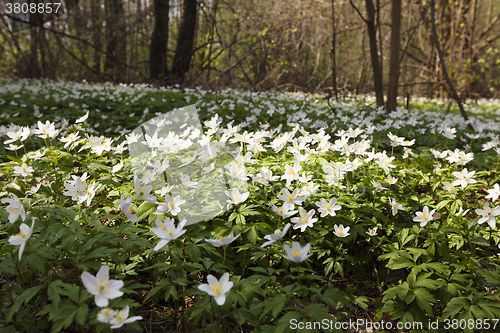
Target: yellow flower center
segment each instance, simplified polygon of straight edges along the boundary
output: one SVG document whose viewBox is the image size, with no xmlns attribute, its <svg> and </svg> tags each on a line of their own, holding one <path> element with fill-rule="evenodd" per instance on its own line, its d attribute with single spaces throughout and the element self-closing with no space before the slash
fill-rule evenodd
<svg viewBox="0 0 500 333">
<path fill-rule="evenodd" d="M 219 283 L 211 288 L 213 289 L 213 290 L 216 295 L 217 293 L 217 295 L 221 293 L 221 287 Z"/>
<path fill-rule="evenodd" d="M 428 215 L 424 213 L 423 215 L 422 213 L 422 217 L 425 221 L 426 220 L 428 219 Z"/>
<path fill-rule="evenodd" d="M 290 195 L 287 197 L 288 201 L 292 201 L 293 197 L 294 196 Z"/>
<path fill-rule="evenodd" d="M 343 235 L 344 234 L 344 230 L 340 230 L 338 231 L 339 235 Z"/>
<path fill-rule="evenodd" d="M 105 293 L 109 290 L 110 284 L 109 285 L 109 280 L 102 280 L 98 282 L 98 288 L 99 292 L 104 293 Z"/>
<path fill-rule="evenodd" d="M 328 210 L 332 207 L 328 204 L 326 204 L 325 207 L 326 210 Z"/>
<path fill-rule="evenodd" d="M 300 257 L 301 255 L 300 256 L 300 251 L 296 250 L 293 251 L 293 256 L 296 257 Z"/>
</svg>

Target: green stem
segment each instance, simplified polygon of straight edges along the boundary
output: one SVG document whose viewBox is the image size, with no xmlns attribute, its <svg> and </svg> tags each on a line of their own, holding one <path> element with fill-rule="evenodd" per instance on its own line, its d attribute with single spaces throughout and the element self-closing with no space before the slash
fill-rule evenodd
<svg viewBox="0 0 500 333">
<path fill-rule="evenodd" d="M 226 246 L 223 246 L 223 255 L 224 253 L 223 257 L 223 261 L 222 266 L 223 268 L 225 263 L 226 257 Z"/>
<path fill-rule="evenodd" d="M 242 271 L 241 280 L 244 276 L 245 266 L 246 253 L 246 249 L 245 249 L 243 254 L 243 258 Z"/>
</svg>

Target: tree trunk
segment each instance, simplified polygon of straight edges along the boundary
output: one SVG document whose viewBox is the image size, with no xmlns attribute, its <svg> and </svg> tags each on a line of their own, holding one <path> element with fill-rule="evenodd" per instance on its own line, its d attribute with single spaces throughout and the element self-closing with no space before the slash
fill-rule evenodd
<svg viewBox="0 0 500 333">
<path fill-rule="evenodd" d="M 105 63 L 104 67 L 108 77 L 114 82 L 121 82 L 125 71 L 126 47 L 126 28 L 124 20 L 124 15 L 123 0 L 107 0 L 105 1 L 107 8 L 108 16 L 106 22 L 106 26 L 108 30 L 108 38 Z"/>
<path fill-rule="evenodd" d="M 336 100 L 338 100 L 337 85 L 336 59 L 336 33 L 335 12 L 335 0 L 331 0 L 332 4 L 332 47 L 331 51 L 332 65 L 332 89 Z"/>
<path fill-rule="evenodd" d="M 150 46 L 149 64 L 150 66 L 150 78 L 154 79 L 158 79 L 167 75 L 167 55 L 169 15 L 169 0 L 154 0 L 154 15 L 155 23 Z"/>
<path fill-rule="evenodd" d="M 374 5 L 373 0 L 365 0 L 367 13 L 368 16 L 366 20 L 367 27 L 369 39 L 370 51 L 373 72 L 374 82 L 374 87 L 376 98 L 377 106 L 379 107 L 384 105 L 383 84 L 383 76 L 381 64 L 379 58 L 378 52 L 376 31 L 375 22 L 375 14 L 376 14 Z"/>
<path fill-rule="evenodd" d="M 398 89 L 400 65 L 400 58 L 399 54 L 400 50 L 400 42 L 401 20 L 401 0 L 392 0 L 391 25 L 391 35 L 390 58 L 389 78 L 387 106 L 386 111 L 388 113 L 397 110 L 397 103 Z"/>
<path fill-rule="evenodd" d="M 38 51 L 40 47 L 40 29 L 37 25 L 41 24 L 42 17 L 36 12 L 30 14 L 29 22 L 33 25 L 30 29 L 30 37 L 31 41 L 30 50 L 30 67 L 28 70 L 28 76 L 32 78 L 40 78 L 42 73 L 39 64 L 38 55 Z"/>
<path fill-rule="evenodd" d="M 431 16 L 432 32 L 436 49 L 438 55 L 442 70 L 443 75 L 445 78 L 452 93 L 453 98 L 454 98 L 458 105 L 461 113 L 465 121 L 469 119 L 466 112 L 451 80 L 447 72 L 446 67 L 444 62 L 444 58 L 440 46 L 436 28 L 435 19 L 435 0 L 431 0 L 430 7 L 431 5 Z M 470 123 L 468 127 L 471 127 Z"/>
<path fill-rule="evenodd" d="M 169 78 L 169 84 L 181 83 L 184 79 L 184 75 L 189 69 L 194 46 L 197 17 L 197 0 L 183 0 L 183 10 L 181 23 L 177 40 L 176 48 L 171 69 L 171 74 Z"/>
<path fill-rule="evenodd" d="M 91 6 L 92 31 L 92 40 L 95 47 L 93 57 L 93 64 L 92 68 L 98 75 L 101 70 L 101 52 L 97 50 L 102 48 L 101 40 L 102 28 L 102 21 L 100 16 L 101 6 L 101 0 L 91 0 L 90 6 Z"/>
</svg>

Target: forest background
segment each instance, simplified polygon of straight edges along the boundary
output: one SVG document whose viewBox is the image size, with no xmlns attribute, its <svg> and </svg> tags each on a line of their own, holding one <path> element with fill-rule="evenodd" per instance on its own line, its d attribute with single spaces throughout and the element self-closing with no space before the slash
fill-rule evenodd
<svg viewBox="0 0 500 333">
<path fill-rule="evenodd" d="M 500 2 L 493 0 L 332 0 L 286 1 L 250 0 L 246 1 L 224 0 L 65 0 L 66 14 L 53 21 L 14 33 L 8 16 L 2 14 L 0 22 L 0 76 L 72 80 L 76 81 L 130 83 L 154 83 L 162 85 L 202 86 L 206 88 L 229 87 L 255 91 L 276 90 L 319 92 L 341 97 L 350 94 L 376 93 L 378 106 L 384 105 L 383 94 L 393 95 L 447 98 L 453 95 L 444 73 L 444 68 L 461 98 L 499 97 L 500 79 Z M 439 42 L 433 39 L 433 21 Z M 442 50 L 442 60 L 438 55 L 438 45 Z M 429 9 L 435 5 L 435 13 Z"/>
</svg>

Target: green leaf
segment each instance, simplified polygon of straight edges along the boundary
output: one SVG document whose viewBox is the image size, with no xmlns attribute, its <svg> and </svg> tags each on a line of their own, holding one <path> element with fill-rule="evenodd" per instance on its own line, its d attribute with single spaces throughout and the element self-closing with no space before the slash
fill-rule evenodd
<svg viewBox="0 0 500 333">
<path fill-rule="evenodd" d="M 60 280 L 54 280 L 48 287 L 47 292 L 49 300 L 51 300 L 54 304 L 55 308 L 58 308 L 61 299 L 60 295 L 64 293 L 62 286 L 65 284 Z"/>
<path fill-rule="evenodd" d="M 152 203 L 145 201 L 138 207 L 136 214 L 137 218 L 138 216 L 139 221 L 142 220 L 155 211 L 156 211 L 156 205 Z"/>
<path fill-rule="evenodd" d="M 46 286 L 47 285 L 39 285 L 25 290 L 22 293 L 16 300 L 13 305 L 10 309 L 7 315 L 6 320 L 7 323 L 11 321 L 14 314 L 17 313 L 23 304 L 27 304 L 38 292 L 40 290 Z"/>
<path fill-rule="evenodd" d="M 433 313 L 432 307 L 431 307 L 430 303 L 436 303 L 436 300 L 426 289 L 422 288 L 417 288 L 414 292 L 417 303 L 421 309 L 427 313 L 427 314 L 432 315 Z"/>
<path fill-rule="evenodd" d="M 263 312 L 260 317 L 261 319 L 270 311 L 272 311 L 273 318 L 276 318 L 281 311 L 285 305 L 286 301 L 286 296 L 282 294 L 280 294 L 273 298 L 271 299 L 266 302 L 266 305 Z"/>
</svg>

